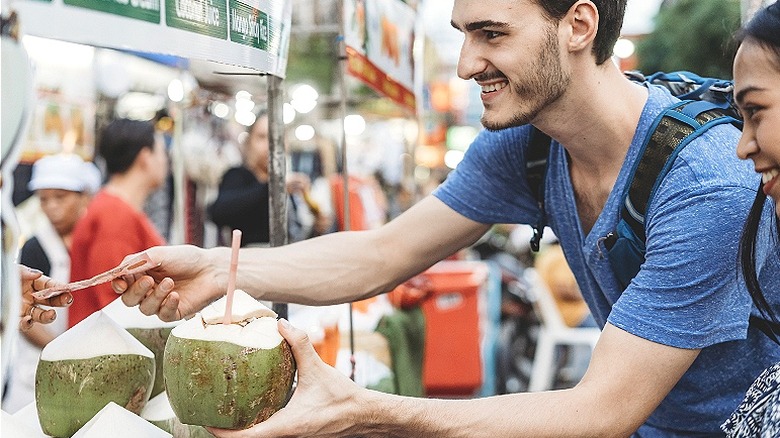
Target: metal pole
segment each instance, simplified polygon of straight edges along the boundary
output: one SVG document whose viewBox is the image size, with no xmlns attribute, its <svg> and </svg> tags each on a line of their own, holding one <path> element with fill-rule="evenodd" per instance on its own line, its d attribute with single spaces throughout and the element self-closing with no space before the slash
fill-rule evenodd
<svg viewBox="0 0 780 438">
<path fill-rule="evenodd" d="M 286 167 L 286 154 L 284 140 L 283 102 L 282 83 L 283 79 L 272 75 L 267 75 L 268 104 L 269 142 L 269 197 L 270 219 L 269 223 L 270 237 L 270 246 L 275 247 L 285 245 L 288 239 L 287 220 Z M 288 309 L 286 303 L 273 303 L 273 310 L 282 318 L 288 318 Z"/>
<path fill-rule="evenodd" d="M 343 1 L 341 4 L 339 18 L 339 26 L 341 33 L 338 38 L 339 46 L 339 70 L 338 74 L 340 93 L 340 125 L 341 129 L 340 142 L 340 154 L 342 174 L 343 208 L 343 230 L 349 232 L 351 219 L 350 215 L 349 192 L 349 175 L 347 161 L 347 148 L 345 128 L 345 120 L 347 109 L 346 69 L 344 67 L 347 60 L 345 38 L 346 33 L 345 28 L 345 22 Z M 354 382 L 355 378 L 355 349 L 353 319 L 353 303 L 349 302 L 349 333 L 350 355 L 351 370 L 350 377 Z"/>
</svg>

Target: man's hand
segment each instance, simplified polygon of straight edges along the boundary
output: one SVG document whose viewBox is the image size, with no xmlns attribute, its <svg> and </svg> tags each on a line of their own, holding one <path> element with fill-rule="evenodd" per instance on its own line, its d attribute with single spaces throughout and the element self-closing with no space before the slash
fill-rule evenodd
<svg viewBox="0 0 780 438">
<path fill-rule="evenodd" d="M 74 299 L 70 293 L 66 293 L 46 299 L 38 299 L 33 296 L 33 292 L 39 291 L 47 288 L 59 285 L 59 283 L 44 275 L 39 270 L 33 269 L 23 265 L 19 265 L 22 295 L 22 304 L 20 318 L 20 330 L 24 332 L 29 330 L 35 322 L 47 324 L 55 320 L 56 316 L 55 310 L 51 309 L 45 310 L 38 306 L 43 305 L 53 307 L 68 307 Z"/>
<path fill-rule="evenodd" d="M 176 321 L 194 314 L 226 292 L 226 269 L 220 270 L 217 265 L 221 260 L 208 256 L 215 250 L 206 250 L 190 245 L 153 247 L 143 252 L 152 260 L 155 267 L 145 272 L 117 279 L 112 282 L 112 287 L 115 292 L 122 295 L 121 300 L 129 307 L 138 305 L 141 312 L 147 315 L 157 315 L 162 321 Z M 138 253 L 126 256 L 122 263 L 137 257 Z M 229 253 L 225 251 L 224 264 L 226 268 L 229 261 Z"/>
<path fill-rule="evenodd" d="M 323 362 L 317 354 L 305 332 L 293 327 L 286 320 L 280 320 L 278 326 L 280 332 L 290 345 L 298 368 L 297 388 L 287 405 L 265 421 L 245 430 L 208 429 L 218 438 L 281 437 L 341 437 L 355 434 L 354 425 L 359 416 L 360 396 L 362 389 L 336 369 Z"/>
</svg>

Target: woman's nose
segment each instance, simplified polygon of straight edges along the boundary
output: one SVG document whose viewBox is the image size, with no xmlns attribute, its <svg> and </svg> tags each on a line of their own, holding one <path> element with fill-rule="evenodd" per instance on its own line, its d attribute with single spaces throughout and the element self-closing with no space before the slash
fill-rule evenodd
<svg viewBox="0 0 780 438">
<path fill-rule="evenodd" d="M 745 160 L 750 158 L 759 151 L 758 145 L 754 138 L 746 131 L 743 134 L 738 143 L 737 148 L 737 156 L 741 159 Z"/>
</svg>

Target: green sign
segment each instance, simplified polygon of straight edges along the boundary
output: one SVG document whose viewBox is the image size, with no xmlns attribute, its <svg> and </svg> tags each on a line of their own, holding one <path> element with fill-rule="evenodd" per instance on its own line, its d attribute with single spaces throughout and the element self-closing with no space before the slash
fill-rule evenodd
<svg viewBox="0 0 780 438">
<path fill-rule="evenodd" d="M 166 6 L 166 24 L 171 27 L 222 39 L 227 39 L 227 9 L 226 0 L 165 0 Z"/>
<path fill-rule="evenodd" d="M 230 41 L 246 45 L 263 50 L 267 50 L 269 45 L 269 19 L 267 14 L 243 3 L 237 0 L 230 0 Z"/>
<path fill-rule="evenodd" d="M 141 20 L 153 23 L 160 23 L 160 0 L 64 0 L 64 4 L 76 6 L 121 16 L 129 18 Z"/>
</svg>

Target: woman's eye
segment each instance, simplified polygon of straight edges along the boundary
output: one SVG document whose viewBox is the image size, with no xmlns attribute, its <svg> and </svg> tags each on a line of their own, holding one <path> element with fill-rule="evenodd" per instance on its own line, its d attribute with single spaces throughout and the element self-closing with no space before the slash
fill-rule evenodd
<svg viewBox="0 0 780 438">
<path fill-rule="evenodd" d="M 759 109 L 755 106 L 747 106 L 741 109 L 741 111 L 744 118 L 751 118 L 755 115 L 758 110 Z"/>
</svg>

